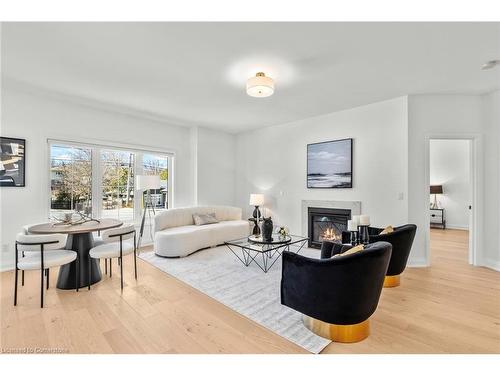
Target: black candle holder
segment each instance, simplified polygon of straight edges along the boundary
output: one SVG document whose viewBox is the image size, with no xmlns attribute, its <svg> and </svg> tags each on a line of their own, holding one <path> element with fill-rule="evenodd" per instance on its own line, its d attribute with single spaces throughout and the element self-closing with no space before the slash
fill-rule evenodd
<svg viewBox="0 0 500 375">
<path fill-rule="evenodd" d="M 369 242 L 369 236 L 368 225 L 359 225 L 358 228 L 358 244 L 362 244 L 367 245 Z"/>
<path fill-rule="evenodd" d="M 351 245 L 354 246 L 358 244 L 358 235 L 357 237 L 358 232 L 356 231 L 350 231 L 350 237 Z"/>
</svg>

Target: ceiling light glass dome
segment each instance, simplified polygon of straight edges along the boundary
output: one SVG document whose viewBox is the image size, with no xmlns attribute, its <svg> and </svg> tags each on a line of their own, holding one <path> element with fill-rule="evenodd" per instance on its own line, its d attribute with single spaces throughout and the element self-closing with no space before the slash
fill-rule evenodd
<svg viewBox="0 0 500 375">
<path fill-rule="evenodd" d="M 247 80 L 247 85 L 246 87 L 248 95 L 254 97 L 266 97 L 271 96 L 274 92 L 274 82 L 272 78 L 266 77 L 263 72 L 258 72 L 255 77 L 252 77 Z"/>
</svg>

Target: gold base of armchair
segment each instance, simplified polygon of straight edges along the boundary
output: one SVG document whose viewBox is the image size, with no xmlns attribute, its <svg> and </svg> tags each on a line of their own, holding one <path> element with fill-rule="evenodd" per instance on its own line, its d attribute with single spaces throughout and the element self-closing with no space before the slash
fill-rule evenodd
<svg viewBox="0 0 500 375">
<path fill-rule="evenodd" d="M 396 287 L 400 285 L 400 275 L 395 275 L 393 276 L 385 276 L 383 287 L 385 288 Z"/>
<path fill-rule="evenodd" d="M 368 319 L 360 323 L 351 325 L 338 325 L 324 322 L 310 317 L 303 314 L 302 318 L 304 325 L 313 332 L 318 335 L 336 342 L 347 343 L 352 343 L 361 341 L 368 337 L 370 332 L 370 327 Z"/>
</svg>

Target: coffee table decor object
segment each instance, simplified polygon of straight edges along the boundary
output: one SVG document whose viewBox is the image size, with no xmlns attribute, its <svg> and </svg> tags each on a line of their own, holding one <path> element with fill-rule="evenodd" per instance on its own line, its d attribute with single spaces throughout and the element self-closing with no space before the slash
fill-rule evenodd
<svg viewBox="0 0 500 375">
<path fill-rule="evenodd" d="M 304 237 L 293 235 L 282 236 L 276 235 L 272 237 L 271 241 L 267 241 L 261 236 L 251 235 L 251 236 L 230 241 L 226 241 L 225 244 L 230 251 L 247 267 L 254 262 L 265 274 L 273 266 L 280 257 L 283 251 L 292 251 L 298 254 L 309 239 Z"/>
<path fill-rule="evenodd" d="M 264 216 L 263 220 L 262 229 L 262 237 L 267 241 L 271 242 L 272 241 L 273 227 L 274 229 L 273 223 L 271 217 L 265 218 Z"/>
</svg>

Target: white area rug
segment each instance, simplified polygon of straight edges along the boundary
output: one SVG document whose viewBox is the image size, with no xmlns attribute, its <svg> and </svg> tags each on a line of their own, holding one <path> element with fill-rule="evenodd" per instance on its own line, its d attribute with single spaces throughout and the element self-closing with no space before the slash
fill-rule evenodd
<svg viewBox="0 0 500 375">
<path fill-rule="evenodd" d="M 331 341 L 316 335 L 303 326 L 300 313 L 280 304 L 281 260 L 280 258 L 266 274 L 257 265 L 253 263 L 246 268 L 229 249 L 224 246 L 203 250 L 184 258 L 170 259 L 156 256 L 153 251 L 139 254 L 141 258 L 156 267 L 197 289 L 241 314 L 283 337 L 313 353 L 318 353 L 328 345 Z M 312 257 L 319 257 L 319 251 L 305 248 L 299 253 Z"/>
</svg>

